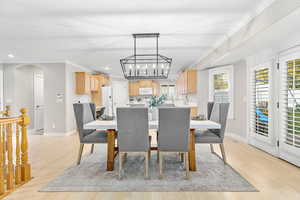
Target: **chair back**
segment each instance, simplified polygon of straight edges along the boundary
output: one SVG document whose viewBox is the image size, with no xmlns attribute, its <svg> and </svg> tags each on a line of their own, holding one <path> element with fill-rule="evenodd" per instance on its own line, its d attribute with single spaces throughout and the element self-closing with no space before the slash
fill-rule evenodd
<svg viewBox="0 0 300 200">
<path fill-rule="evenodd" d="M 129 107 L 135 108 L 136 107 L 145 107 L 145 104 L 129 104 Z"/>
<path fill-rule="evenodd" d="M 148 108 L 136 107 L 138 108 L 121 107 L 117 107 L 117 118 L 118 140 L 119 152 L 145 152 L 149 151 L 150 146 L 149 141 L 149 136 L 148 132 L 149 132 L 148 112 Z"/>
<path fill-rule="evenodd" d="M 216 129 L 210 130 L 213 132 L 217 134 L 223 139 L 224 137 L 226 126 L 227 119 L 229 108 L 230 103 L 215 103 L 213 106 L 212 112 L 211 113 L 210 120 L 221 124 L 221 129 Z"/>
<path fill-rule="evenodd" d="M 105 108 L 106 107 L 101 107 L 99 111 L 96 112 L 96 118 L 99 119 L 100 119 L 103 114 L 104 114 Z"/>
<path fill-rule="evenodd" d="M 211 116 L 211 113 L 213 108 L 214 102 L 208 102 L 207 107 L 207 119 L 209 120 Z"/>
<path fill-rule="evenodd" d="M 84 137 L 95 131 L 94 129 L 83 129 L 83 125 L 87 123 L 95 120 L 95 104 L 93 103 L 76 103 L 72 105 L 74 106 L 73 107 L 76 121 L 78 133 L 79 133 L 80 142 L 82 142 Z"/>
<path fill-rule="evenodd" d="M 188 152 L 189 141 L 190 123 L 190 108 L 183 108 L 178 107 L 174 108 L 159 108 L 159 117 L 158 140 L 158 147 L 159 151 L 180 152 Z"/>
</svg>

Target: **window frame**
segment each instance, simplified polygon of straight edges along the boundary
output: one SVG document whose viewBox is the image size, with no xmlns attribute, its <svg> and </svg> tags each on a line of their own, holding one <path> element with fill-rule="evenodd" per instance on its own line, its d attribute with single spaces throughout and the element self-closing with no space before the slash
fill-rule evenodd
<svg viewBox="0 0 300 200">
<path fill-rule="evenodd" d="M 214 87 L 214 75 L 223 73 L 227 73 L 228 75 L 228 94 L 230 101 L 230 105 L 228 115 L 228 119 L 234 119 L 234 80 L 234 76 L 233 65 L 226 65 L 228 66 L 219 67 L 212 69 L 209 70 L 209 101 L 214 101 L 214 96 L 215 92 Z"/>
<path fill-rule="evenodd" d="M 285 120 L 285 116 L 281 113 L 285 113 L 284 103 L 285 99 L 285 95 L 283 93 L 285 87 L 284 83 L 280 85 L 279 106 L 279 111 L 281 114 L 279 117 L 280 122 L 279 123 L 279 127 L 280 133 L 278 134 L 279 140 L 279 157 L 280 157 L 293 163 L 297 165 L 299 165 L 299 161 L 295 160 L 294 159 L 292 155 L 300 155 L 300 148 L 296 147 L 292 145 L 288 144 L 285 143 L 285 126 L 283 122 L 281 121 Z M 279 80 L 283 82 L 287 80 L 285 76 L 285 73 L 287 69 L 286 65 L 285 65 L 288 60 L 292 60 L 299 59 L 299 55 L 300 51 L 299 49 L 298 51 L 287 53 L 279 58 L 280 68 L 280 74 L 281 76 Z"/>
</svg>

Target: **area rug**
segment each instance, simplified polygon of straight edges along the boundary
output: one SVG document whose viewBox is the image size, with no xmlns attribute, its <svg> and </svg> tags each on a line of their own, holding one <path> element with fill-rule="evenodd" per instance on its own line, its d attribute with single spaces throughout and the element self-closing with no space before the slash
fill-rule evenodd
<svg viewBox="0 0 300 200">
<path fill-rule="evenodd" d="M 180 162 L 180 158 L 178 154 L 168 154 L 164 156 L 164 177 L 161 181 L 158 177 L 158 168 L 156 158 L 156 152 L 151 152 L 150 169 L 150 180 L 144 180 L 144 159 L 143 155 L 133 154 L 128 155 L 124 166 L 125 172 L 122 180 L 118 180 L 117 168 L 118 164 L 118 158 L 116 158 L 115 167 L 115 171 L 110 172 L 106 171 L 106 145 L 97 145 L 95 153 L 84 156 L 79 166 L 75 165 L 68 168 L 61 174 L 41 189 L 40 192 L 179 192 L 183 191 L 204 192 L 257 192 L 258 190 L 229 165 L 224 165 L 223 161 L 215 154 L 212 154 L 205 145 L 197 145 L 197 172 L 190 172 L 190 180 L 184 180 L 185 172 L 183 164 Z"/>
</svg>

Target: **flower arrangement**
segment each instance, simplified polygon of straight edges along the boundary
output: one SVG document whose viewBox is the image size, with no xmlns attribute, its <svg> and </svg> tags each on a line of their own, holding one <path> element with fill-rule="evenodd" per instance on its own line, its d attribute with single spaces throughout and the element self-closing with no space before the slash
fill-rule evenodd
<svg viewBox="0 0 300 200">
<path fill-rule="evenodd" d="M 155 107 L 164 103 L 167 98 L 168 97 L 164 94 L 159 97 L 153 96 L 152 96 L 149 102 L 149 107 L 151 108 Z"/>
</svg>

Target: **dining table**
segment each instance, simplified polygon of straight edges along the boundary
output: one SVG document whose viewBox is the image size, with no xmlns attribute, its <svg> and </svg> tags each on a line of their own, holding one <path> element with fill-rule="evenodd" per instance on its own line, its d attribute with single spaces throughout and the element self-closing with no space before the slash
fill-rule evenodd
<svg viewBox="0 0 300 200">
<path fill-rule="evenodd" d="M 115 147 L 115 141 L 117 133 L 117 121 L 115 120 L 107 121 L 109 120 L 96 120 L 88 123 L 84 124 L 84 129 L 89 129 L 106 130 L 107 132 L 107 171 L 113 171 L 114 169 L 114 164 L 115 156 L 117 155 L 118 151 L 118 147 Z M 190 136 L 189 145 L 189 166 L 191 171 L 197 171 L 196 162 L 195 139 L 195 130 L 198 129 L 221 129 L 221 125 L 220 124 L 213 121 L 207 120 L 190 120 L 190 133 L 189 138 Z M 156 129 L 157 131 L 159 122 L 157 121 L 149 121 L 149 129 Z M 151 150 L 157 150 L 157 147 L 151 147 Z"/>
</svg>

